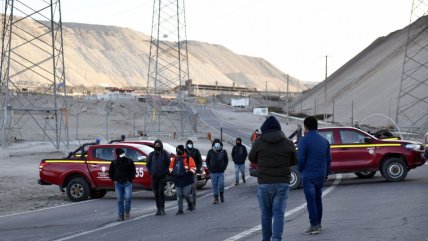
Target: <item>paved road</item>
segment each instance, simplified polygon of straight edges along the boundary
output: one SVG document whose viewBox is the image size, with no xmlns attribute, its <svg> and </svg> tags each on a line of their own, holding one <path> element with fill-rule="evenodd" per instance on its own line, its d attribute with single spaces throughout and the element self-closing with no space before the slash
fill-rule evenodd
<svg viewBox="0 0 428 241">
<path fill-rule="evenodd" d="M 195 212 L 187 212 L 181 216 L 174 216 L 177 210 L 175 201 L 167 202 L 167 216 L 154 216 L 155 206 L 153 193 L 145 191 L 134 193 L 132 219 L 124 222 L 116 222 L 116 203 L 114 197 L 99 199 L 31 212 L 0 217 L 0 240 L 158 240 L 173 241 L 186 240 L 227 241 L 238 240 L 261 240 L 259 224 L 259 211 L 255 191 L 256 180 L 249 177 L 246 185 L 231 186 L 234 182 L 232 174 L 226 177 L 227 190 L 225 194 L 226 202 L 218 205 L 213 205 L 209 184 L 198 192 L 198 204 Z M 286 240 L 404 240 L 428 240 L 428 166 L 426 165 L 410 172 L 404 182 L 393 183 L 386 182 L 379 174 L 369 180 L 361 180 L 350 174 L 332 176 L 327 185 L 328 194 L 324 198 L 324 211 L 323 231 L 320 235 L 307 236 L 300 233 L 308 226 L 308 221 L 303 192 L 299 189 L 290 191 L 288 202 L 284 238 Z M 239 127 L 235 127 L 231 129 L 239 132 Z"/>
</svg>

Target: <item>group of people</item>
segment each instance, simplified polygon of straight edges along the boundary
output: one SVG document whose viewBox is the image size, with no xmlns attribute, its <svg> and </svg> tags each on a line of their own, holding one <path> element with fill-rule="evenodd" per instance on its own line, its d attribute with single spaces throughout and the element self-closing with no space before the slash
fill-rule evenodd
<svg viewBox="0 0 428 241">
<path fill-rule="evenodd" d="M 237 138 L 231 154 L 233 160 L 235 164 L 235 185 L 239 185 L 240 177 L 245 184 L 245 161 L 247 157 L 253 163 L 257 163 L 257 196 L 261 213 L 261 221 L 263 240 L 282 240 L 286 204 L 288 197 L 291 174 L 291 167 L 297 164 L 301 177 L 308 210 L 310 225 L 303 233 L 308 234 L 316 234 L 322 231 L 321 221 L 323 212 L 322 199 L 322 190 L 330 170 L 331 159 L 329 142 L 317 132 L 318 122 L 316 118 L 311 116 L 304 119 L 304 137 L 301 136 L 301 129 L 300 125 L 294 134 L 298 137 L 298 145 L 297 152 L 294 143 L 282 132 L 280 122 L 273 116 L 269 116 L 260 127 L 261 135 L 256 129 L 251 138 L 252 146 L 249 154 L 241 138 Z M 162 140 L 156 140 L 154 144 L 154 151 L 148 156 L 147 167 L 152 177 L 153 191 L 155 195 L 157 211 L 155 215 L 165 215 L 165 202 L 164 189 L 167 176 L 173 175 L 176 189 L 178 206 L 177 215 L 183 214 L 183 199 L 187 201 L 187 210 L 192 211 L 196 208 L 196 173 L 202 169 L 202 160 L 200 151 L 193 146 L 192 140 L 186 141 L 186 146 L 180 145 L 176 146 L 176 154 L 172 160 L 163 149 Z M 115 188 L 117 193 L 119 221 L 130 217 L 132 181 L 135 175 L 135 167 L 132 161 L 125 156 L 123 150 L 117 149 L 117 160 L 113 161 L 110 167 L 110 178 L 115 181 Z M 224 194 L 224 173 L 228 164 L 228 156 L 227 151 L 223 149 L 223 143 L 218 139 L 214 139 L 206 157 L 206 165 L 210 172 L 214 199 L 213 204 L 218 204 L 225 201 Z"/>
<path fill-rule="evenodd" d="M 257 190 L 257 195 L 261 213 L 262 236 L 264 241 L 271 240 L 277 241 L 282 239 L 284 224 L 284 217 L 291 176 L 291 166 L 297 165 L 299 171 L 301 176 L 309 216 L 310 226 L 304 230 L 303 234 L 317 234 L 321 232 L 322 228 L 321 224 L 323 211 L 322 200 L 322 190 L 326 179 L 330 171 L 331 156 L 329 142 L 317 132 L 318 126 L 318 122 L 316 118 L 311 116 L 304 119 L 304 137 L 299 137 L 299 127 L 295 134 L 298 138 L 298 145 L 297 152 L 294 143 L 281 131 L 281 125 L 274 116 L 270 116 L 264 122 L 261 127 L 262 134 L 256 140 L 253 144 L 249 154 L 249 158 L 250 162 L 257 163 L 257 177 L 258 181 Z"/>
</svg>

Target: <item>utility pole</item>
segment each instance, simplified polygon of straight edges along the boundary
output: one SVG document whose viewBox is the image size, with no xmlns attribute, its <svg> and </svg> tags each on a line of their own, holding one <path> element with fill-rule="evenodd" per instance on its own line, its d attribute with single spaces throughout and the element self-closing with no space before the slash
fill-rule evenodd
<svg viewBox="0 0 428 241">
<path fill-rule="evenodd" d="M 328 71 L 327 73 L 328 65 L 328 55 L 326 55 L 325 58 L 325 78 L 324 83 L 325 81 L 324 88 L 324 106 L 325 104 L 324 113 L 324 122 L 326 122 L 327 116 L 327 81 L 328 73 L 327 75 Z"/>
<path fill-rule="evenodd" d="M 286 104 L 287 103 L 286 109 L 287 113 L 286 113 L 288 117 L 289 113 L 289 76 L 287 73 L 287 94 L 286 96 L 287 100 Z"/>
</svg>

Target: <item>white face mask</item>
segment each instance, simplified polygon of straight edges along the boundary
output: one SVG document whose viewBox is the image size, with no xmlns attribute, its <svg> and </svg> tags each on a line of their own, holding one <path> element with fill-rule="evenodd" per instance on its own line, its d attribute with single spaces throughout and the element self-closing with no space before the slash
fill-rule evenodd
<svg viewBox="0 0 428 241">
<path fill-rule="evenodd" d="M 221 148 L 221 144 L 217 142 L 217 143 L 214 144 L 214 148 L 217 150 L 220 150 Z"/>
<path fill-rule="evenodd" d="M 123 153 L 118 156 L 121 158 L 125 157 L 125 154 Z"/>
<path fill-rule="evenodd" d="M 187 146 L 190 150 L 191 148 L 192 150 L 193 146 L 192 144 L 188 144 Z"/>
</svg>

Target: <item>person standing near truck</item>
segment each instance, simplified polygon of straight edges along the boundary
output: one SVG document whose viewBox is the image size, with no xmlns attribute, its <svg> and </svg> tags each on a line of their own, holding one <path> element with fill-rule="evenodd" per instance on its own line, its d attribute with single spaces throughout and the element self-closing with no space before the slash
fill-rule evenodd
<svg viewBox="0 0 428 241">
<path fill-rule="evenodd" d="M 189 139 L 186 143 L 185 152 L 191 157 L 192 157 L 196 165 L 196 172 L 194 175 L 194 182 L 192 186 L 191 192 L 193 204 L 193 209 L 197 208 L 196 207 L 197 193 L 197 173 L 201 173 L 202 171 L 202 159 L 200 151 L 196 148 L 195 149 L 193 141 Z"/>
<path fill-rule="evenodd" d="M 158 139 L 154 143 L 154 151 L 150 153 L 147 162 L 146 166 L 148 171 L 152 177 L 152 188 L 155 196 L 157 211 L 155 214 L 157 216 L 161 215 L 165 215 L 165 196 L 164 191 L 166 183 L 166 179 L 169 172 L 170 159 L 167 153 L 163 149 L 163 145 L 162 141 Z"/>
<path fill-rule="evenodd" d="M 122 221 L 130 218 L 131 203 L 132 195 L 132 181 L 136 174 L 136 170 L 134 162 L 129 158 L 125 157 L 125 151 L 119 147 L 116 151 L 116 159 L 111 162 L 109 170 L 109 175 L 110 179 L 114 181 L 115 185 L 115 190 L 117 198 L 118 212 L 118 217 L 117 221 Z M 125 203 L 123 202 L 125 198 Z"/>
<path fill-rule="evenodd" d="M 219 204 L 220 202 L 224 202 L 224 173 L 227 167 L 228 163 L 228 156 L 226 150 L 223 149 L 223 143 L 218 139 L 214 139 L 212 145 L 212 149 L 209 150 L 206 157 L 206 161 L 207 167 L 210 172 L 212 184 L 212 187 L 214 198 L 213 204 Z M 218 200 L 220 196 L 220 201 Z"/>
<path fill-rule="evenodd" d="M 231 154 L 233 162 L 234 162 L 235 166 L 235 185 L 239 185 L 239 173 L 241 173 L 243 183 L 245 184 L 246 183 L 245 174 L 245 161 L 248 155 L 246 147 L 242 144 L 242 139 L 238 137 L 237 139 L 236 137 L 236 145 L 233 146 Z"/>
</svg>

